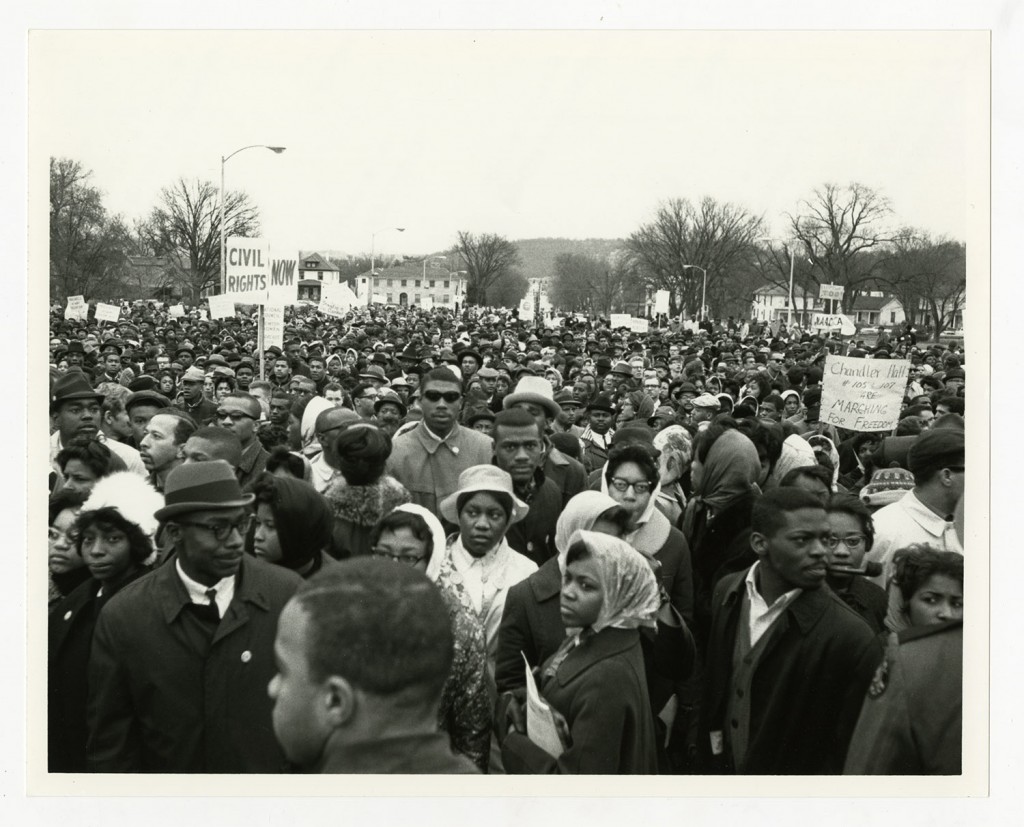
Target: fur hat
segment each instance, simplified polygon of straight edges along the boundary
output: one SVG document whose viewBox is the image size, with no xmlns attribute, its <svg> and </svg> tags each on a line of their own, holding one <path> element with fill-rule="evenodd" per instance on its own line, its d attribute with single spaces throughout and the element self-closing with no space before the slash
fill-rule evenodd
<svg viewBox="0 0 1024 827">
<path fill-rule="evenodd" d="M 163 498 L 146 479 L 133 472 L 119 471 L 102 478 L 96 483 L 81 510 L 81 514 L 106 508 L 113 508 L 128 522 L 138 526 L 142 532 L 151 537 L 156 533 L 159 524 L 155 514 L 164 504 Z"/>
</svg>

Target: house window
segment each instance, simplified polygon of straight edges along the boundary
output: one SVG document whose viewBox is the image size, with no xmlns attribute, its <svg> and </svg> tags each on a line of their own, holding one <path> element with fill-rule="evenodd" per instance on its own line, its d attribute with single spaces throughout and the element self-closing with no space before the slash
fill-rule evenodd
<svg viewBox="0 0 1024 827">
<path fill-rule="evenodd" d="M 406 287 L 407 285 L 407 279 L 401 279 L 401 287 Z"/>
<path fill-rule="evenodd" d="M 450 284 L 449 280 L 445 280 L 444 283 L 444 287 L 446 290 L 449 289 Z"/>
<path fill-rule="evenodd" d="M 415 286 L 416 288 L 420 288 L 421 286 L 421 281 L 422 280 L 419 279 L 415 280 Z"/>
<path fill-rule="evenodd" d="M 317 275 L 318 281 L 323 281 L 323 273 L 318 273 Z"/>
<path fill-rule="evenodd" d="M 421 294 L 416 292 L 415 297 L 415 301 L 416 305 L 421 303 Z"/>
<path fill-rule="evenodd" d="M 393 287 L 393 284 L 394 280 L 388 277 L 387 282 L 387 287 Z"/>
<path fill-rule="evenodd" d="M 430 280 L 429 285 L 432 288 L 434 288 L 436 283 L 436 280 Z"/>
<path fill-rule="evenodd" d="M 446 304 L 450 303 L 450 297 L 447 293 L 442 296 L 442 303 Z"/>
<path fill-rule="evenodd" d="M 316 269 L 318 263 L 314 260 L 307 260 L 305 263 L 305 269 L 311 270 Z"/>
<path fill-rule="evenodd" d="M 895 324 L 896 322 L 896 315 L 897 315 L 895 311 L 891 311 L 890 314 L 890 323 Z"/>
</svg>

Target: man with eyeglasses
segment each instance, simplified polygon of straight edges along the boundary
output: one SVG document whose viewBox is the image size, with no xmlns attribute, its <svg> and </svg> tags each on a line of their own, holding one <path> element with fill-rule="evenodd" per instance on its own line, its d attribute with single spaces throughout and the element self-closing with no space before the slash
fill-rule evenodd
<svg viewBox="0 0 1024 827">
<path fill-rule="evenodd" d="M 245 491 L 265 470 L 269 454 L 257 437 L 257 426 L 261 409 L 259 401 L 248 393 L 234 392 L 224 397 L 218 406 L 216 417 L 217 425 L 235 434 L 241 443 L 242 453 L 237 469 L 240 483 Z"/>
<path fill-rule="evenodd" d="M 458 424 L 462 401 L 462 381 L 449 367 L 437 367 L 423 375 L 419 400 L 422 418 L 416 426 L 395 438 L 387 469 L 410 493 L 414 502 L 437 514 L 437 503 L 456 490 L 461 472 L 475 465 L 490 464 L 492 456 L 492 441 L 487 435 Z"/>
<path fill-rule="evenodd" d="M 97 623 L 90 663 L 87 762 L 95 772 L 227 773 L 274 773 L 283 770 L 286 759 L 272 732 L 272 703 L 265 688 L 275 673 L 273 644 L 279 614 L 302 580 L 295 573 L 244 554 L 244 541 L 252 521 L 252 494 L 244 494 L 227 462 L 215 461 L 178 466 L 166 479 L 165 506 L 155 512 L 174 554 L 163 565 L 121 590 L 102 608 Z"/>
<path fill-rule="evenodd" d="M 356 412 L 364 421 L 376 424 L 377 421 L 374 408 L 379 394 L 375 385 L 365 382 L 356 386 L 352 393 L 353 406 Z"/>
</svg>

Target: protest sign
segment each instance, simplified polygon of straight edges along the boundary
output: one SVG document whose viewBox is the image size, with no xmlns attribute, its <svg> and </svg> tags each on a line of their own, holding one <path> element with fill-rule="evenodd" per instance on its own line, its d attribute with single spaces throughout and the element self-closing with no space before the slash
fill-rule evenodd
<svg viewBox="0 0 1024 827">
<path fill-rule="evenodd" d="M 616 329 L 622 327 L 629 327 L 631 317 L 630 314 L 610 314 L 610 324 L 611 328 Z"/>
<path fill-rule="evenodd" d="M 337 317 L 344 317 L 358 302 L 358 298 L 346 284 L 324 283 L 321 289 L 321 298 L 318 307 L 318 312 Z"/>
<path fill-rule="evenodd" d="M 819 298 L 823 300 L 840 300 L 843 298 L 845 289 L 843 285 L 825 284 L 821 284 L 819 291 Z"/>
<path fill-rule="evenodd" d="M 820 421 L 837 427 L 855 431 L 888 431 L 896 427 L 909 374 L 910 364 L 909 360 L 892 360 L 868 359 L 828 355 L 825 361 L 820 414 Z"/>
<path fill-rule="evenodd" d="M 186 315 L 184 307 L 182 304 L 172 305 L 168 310 L 169 314 L 172 318 L 182 317 Z"/>
<path fill-rule="evenodd" d="M 263 310 L 264 327 L 263 346 L 264 351 L 272 346 L 283 347 L 284 313 L 284 307 L 280 305 L 268 305 Z"/>
<path fill-rule="evenodd" d="M 432 295 L 424 295 L 421 299 L 420 306 L 422 310 L 427 311 L 431 311 L 434 307 L 434 303 Z"/>
<path fill-rule="evenodd" d="M 67 305 L 64 315 L 64 319 L 77 319 L 86 320 L 88 313 L 88 306 L 85 301 L 83 296 L 80 295 L 76 296 L 69 296 L 67 300 Z"/>
<path fill-rule="evenodd" d="M 521 320 L 528 321 L 533 320 L 534 316 L 534 301 L 530 298 L 524 298 L 519 305 L 519 317 Z"/>
<path fill-rule="evenodd" d="M 226 265 L 226 281 L 223 292 L 232 293 L 265 295 L 270 285 L 271 267 L 269 244 L 265 239 L 253 238 L 229 237 L 225 243 Z"/>
<path fill-rule="evenodd" d="M 829 314 L 815 313 L 812 317 L 810 327 L 815 330 L 837 330 L 843 335 L 853 335 L 856 331 L 856 327 L 852 320 L 847 316 L 843 314 Z"/>
<path fill-rule="evenodd" d="M 211 319 L 228 318 L 234 317 L 235 313 L 235 305 L 234 298 L 230 295 L 224 293 L 219 295 L 211 295 L 208 300 Z"/>
<path fill-rule="evenodd" d="M 278 258 L 271 258 L 267 295 L 267 304 L 294 305 L 298 300 L 298 278 L 297 258 Z"/>
<path fill-rule="evenodd" d="M 526 684 L 526 722 L 527 738 L 550 755 L 557 758 L 564 752 L 565 747 L 559 734 L 551 708 L 539 693 L 533 673 L 525 654 L 521 652 L 525 666 Z"/>
<path fill-rule="evenodd" d="M 659 314 L 669 314 L 669 290 L 658 290 L 655 295 L 654 306 L 654 313 Z"/>
<path fill-rule="evenodd" d="M 649 320 L 642 318 L 630 318 L 628 326 L 631 332 L 639 334 L 646 334 L 649 330 Z"/>
<path fill-rule="evenodd" d="M 115 322 L 119 319 L 120 313 L 120 306 L 116 305 L 101 303 L 97 303 L 95 317 L 97 321 L 104 321 Z"/>
</svg>

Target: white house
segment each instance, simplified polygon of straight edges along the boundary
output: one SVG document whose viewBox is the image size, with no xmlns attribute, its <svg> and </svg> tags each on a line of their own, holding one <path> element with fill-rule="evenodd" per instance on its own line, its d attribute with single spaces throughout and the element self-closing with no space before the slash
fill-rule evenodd
<svg viewBox="0 0 1024 827">
<path fill-rule="evenodd" d="M 367 304 L 378 303 L 403 306 L 412 305 L 422 305 L 424 298 L 430 298 L 434 307 L 453 308 L 456 303 L 464 306 L 466 280 L 462 271 L 453 272 L 437 264 L 435 259 L 428 259 L 421 262 L 405 262 L 393 267 L 379 268 L 374 272 L 367 271 L 356 277 L 354 288 L 357 296 Z"/>
<path fill-rule="evenodd" d="M 785 322 L 789 318 L 790 306 L 788 289 L 775 285 L 767 285 L 755 291 L 751 309 L 751 319 L 755 321 L 770 322 L 779 319 Z M 817 299 L 816 294 L 802 289 L 799 285 L 794 285 L 793 321 L 798 324 L 803 324 L 804 317 L 818 311 L 824 310 L 824 303 Z"/>
</svg>

